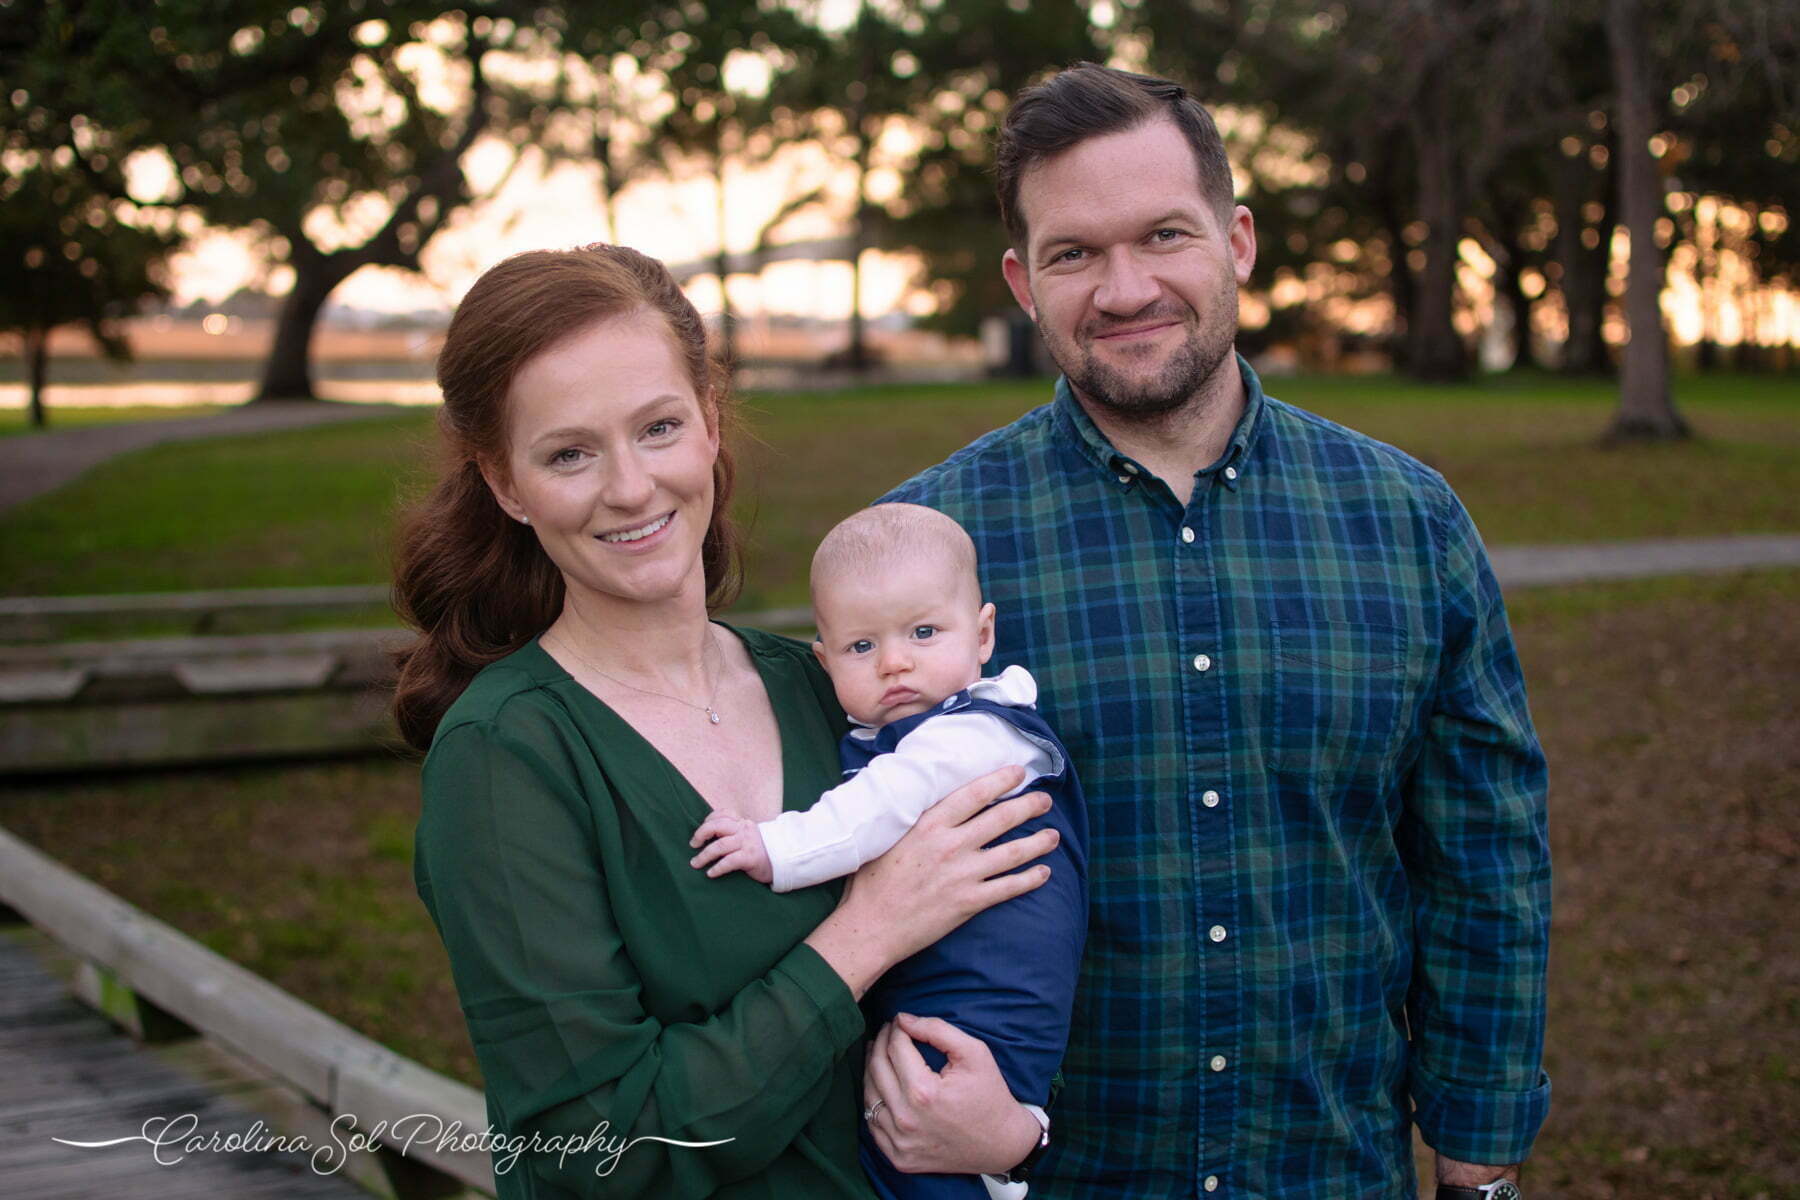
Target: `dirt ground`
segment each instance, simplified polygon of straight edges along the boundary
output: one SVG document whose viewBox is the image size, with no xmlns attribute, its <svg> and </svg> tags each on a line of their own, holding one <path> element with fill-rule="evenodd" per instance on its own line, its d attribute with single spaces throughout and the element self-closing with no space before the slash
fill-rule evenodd
<svg viewBox="0 0 1800 1200">
<path fill-rule="evenodd" d="M 1800 960 L 1793 931 L 1800 841 L 1800 572 L 1521 593 L 1512 605 L 1536 719 L 1550 755 L 1556 888 L 1547 1068 L 1554 1082 L 1553 1111 L 1525 1175 L 1532 1198 L 1800 1198 Z M 404 1053 L 474 1082 L 475 1072 L 439 945 L 412 891 L 408 862 L 417 773 L 408 763 L 366 762 L 0 786 L 0 822 L 135 902 Z"/>
<path fill-rule="evenodd" d="M 1796 861 L 1800 856 L 1800 578 L 1789 572 L 1734 580 L 1690 581 L 1667 588 L 1581 589 L 1586 604 L 1527 598 L 1514 609 L 1535 712 L 1551 762 L 1555 898 L 1547 1069 L 1553 1080 L 1553 1109 L 1532 1166 L 1533 1194 L 1573 1197 L 1800 1197 L 1794 1169 L 1800 1145 L 1800 958 L 1794 938 Z"/>
</svg>

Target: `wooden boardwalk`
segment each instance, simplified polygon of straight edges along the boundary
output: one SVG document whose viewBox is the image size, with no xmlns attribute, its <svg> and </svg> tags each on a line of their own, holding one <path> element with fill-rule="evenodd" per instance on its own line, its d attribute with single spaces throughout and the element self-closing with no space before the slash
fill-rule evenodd
<svg viewBox="0 0 1800 1200">
<path fill-rule="evenodd" d="M 261 1125 L 262 1137 L 277 1136 L 276 1119 L 292 1132 L 292 1101 L 285 1102 L 216 1048 L 200 1039 L 143 1047 L 74 997 L 52 969 L 53 955 L 34 931 L 16 927 L 0 930 L 0 1194 L 36 1200 L 184 1200 L 194 1197 L 348 1200 L 368 1195 L 343 1174 L 321 1175 L 310 1168 L 307 1155 L 290 1151 L 202 1152 L 183 1155 L 179 1142 L 159 1148 L 140 1140 L 91 1150 L 58 1144 L 54 1137 L 90 1143 L 142 1135 L 147 1119 L 175 1120 L 191 1113 L 194 1136 L 243 1137 Z M 157 1156 L 182 1159 L 171 1167 L 158 1165 Z M 316 1131 L 310 1135 L 313 1147 L 330 1143 Z"/>
</svg>

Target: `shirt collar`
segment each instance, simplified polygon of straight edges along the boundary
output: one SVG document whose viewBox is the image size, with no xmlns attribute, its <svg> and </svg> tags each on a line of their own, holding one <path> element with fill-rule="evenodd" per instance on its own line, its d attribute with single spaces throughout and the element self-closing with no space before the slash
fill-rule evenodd
<svg viewBox="0 0 1800 1200">
<path fill-rule="evenodd" d="M 1115 449 L 1076 398 L 1066 376 L 1059 376 L 1055 386 L 1054 408 L 1057 420 L 1082 456 L 1113 479 L 1114 485 L 1122 489 L 1134 486 L 1149 470 Z M 1259 377 L 1242 354 L 1235 356 L 1245 391 L 1245 408 L 1225 450 L 1218 460 L 1196 472 L 1197 477 L 1220 473 L 1220 484 L 1235 491 L 1241 481 L 1249 448 L 1259 427 L 1265 400 Z"/>
</svg>

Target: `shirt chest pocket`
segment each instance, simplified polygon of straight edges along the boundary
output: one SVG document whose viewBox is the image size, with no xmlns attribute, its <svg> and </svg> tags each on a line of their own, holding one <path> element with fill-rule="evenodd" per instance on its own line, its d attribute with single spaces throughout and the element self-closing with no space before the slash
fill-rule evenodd
<svg viewBox="0 0 1800 1200">
<path fill-rule="evenodd" d="M 1345 622 L 1321 621 L 1274 627 L 1273 709 L 1270 723 L 1273 766 L 1284 772 L 1308 774 L 1316 788 L 1332 789 L 1334 784 L 1354 782 L 1372 783 L 1390 770 L 1402 745 L 1402 728 L 1411 704 L 1407 667 L 1407 636 L 1393 627 Z"/>
</svg>

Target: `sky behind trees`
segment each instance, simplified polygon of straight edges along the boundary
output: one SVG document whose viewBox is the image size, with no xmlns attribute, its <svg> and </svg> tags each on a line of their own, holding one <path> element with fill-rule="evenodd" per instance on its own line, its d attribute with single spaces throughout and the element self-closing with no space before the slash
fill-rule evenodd
<svg viewBox="0 0 1800 1200">
<path fill-rule="evenodd" d="M 837 0 L 772 6 L 758 1 L 369 2 L 51 0 L 0 6 L 0 70 L 10 85 L 0 109 L 0 191 L 116 188 L 114 221 L 191 239 L 169 270 L 177 295 L 215 294 L 244 278 L 285 298 L 263 394 L 307 394 L 305 344 L 324 302 L 447 307 L 479 270 L 512 249 L 601 238 L 623 240 L 677 263 L 727 254 L 693 283 L 702 306 L 841 313 L 860 295 L 862 316 L 897 305 L 957 332 L 1009 306 L 994 265 L 1003 246 L 986 175 L 991 137 L 1011 94 L 1049 67 L 1087 58 L 1178 77 L 1221 114 L 1262 250 L 1248 310 L 1265 321 L 1260 339 L 1332 353 L 1378 345 L 1420 378 L 1461 378 L 1477 358 L 1608 370 L 1628 327 L 1657 325 L 1668 264 L 1679 282 L 1663 299 L 1712 360 L 1724 345 L 1800 340 L 1794 301 L 1800 240 L 1785 210 L 1800 159 L 1800 16 L 1790 0 L 1007 0 Z M 853 252 L 824 266 L 776 261 L 775 247 L 832 238 Z M 47 229 L 39 249 L 84 254 L 70 230 Z"/>
</svg>

